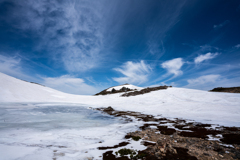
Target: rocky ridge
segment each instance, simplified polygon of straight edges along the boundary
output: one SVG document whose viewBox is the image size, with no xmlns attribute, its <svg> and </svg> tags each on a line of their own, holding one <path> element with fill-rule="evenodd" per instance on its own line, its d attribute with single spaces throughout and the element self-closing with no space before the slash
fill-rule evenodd
<svg viewBox="0 0 240 160">
<path fill-rule="evenodd" d="M 135 89 L 131 89 L 123 85 L 122 85 L 123 87 L 118 90 L 117 90 L 113 87 L 109 87 L 112 88 L 109 92 L 109 88 L 102 91 L 96 94 L 95 95 L 95 96 L 102 95 L 114 94 L 119 93 L 125 93 L 120 96 L 122 97 L 126 97 L 139 95 L 148 93 L 152 91 L 162 90 L 163 89 L 167 89 L 169 87 L 173 87 L 171 86 L 163 86 L 153 87 L 149 87 L 139 90 Z M 127 85 L 129 84 L 124 84 Z"/>
</svg>

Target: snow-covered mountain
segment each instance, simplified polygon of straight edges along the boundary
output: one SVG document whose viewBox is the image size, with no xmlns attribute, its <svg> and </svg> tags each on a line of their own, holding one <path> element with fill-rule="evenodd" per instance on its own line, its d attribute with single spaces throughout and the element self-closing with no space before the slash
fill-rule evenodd
<svg viewBox="0 0 240 160">
<path fill-rule="evenodd" d="M 173 87 L 165 90 L 154 91 L 143 95 L 128 97 L 120 97 L 121 93 L 111 94 L 112 95 L 88 96 L 67 94 L 50 88 L 20 80 L 4 74 L 0 72 L 0 102 L 36 102 L 43 103 L 47 102 L 76 103 L 86 105 L 92 107 L 106 107 L 111 106 L 117 110 L 126 110 L 142 112 L 142 113 L 156 115 L 161 115 L 167 117 L 190 119 L 195 120 L 200 122 L 234 126 L 240 126 L 240 94 L 236 93 L 219 93 Z"/>
<path fill-rule="evenodd" d="M 123 84 L 125 85 L 121 85 L 108 88 L 107 91 L 111 91 L 114 87 L 115 90 L 119 90 L 123 87 L 130 88 L 128 89 L 135 90 L 139 90 L 143 89 L 143 87 L 139 87 L 134 85 L 128 84 Z"/>
</svg>

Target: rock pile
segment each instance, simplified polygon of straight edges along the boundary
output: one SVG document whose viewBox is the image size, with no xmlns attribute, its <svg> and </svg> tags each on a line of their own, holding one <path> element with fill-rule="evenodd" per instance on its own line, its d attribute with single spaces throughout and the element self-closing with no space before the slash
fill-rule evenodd
<svg viewBox="0 0 240 160">
<path fill-rule="evenodd" d="M 147 146 L 147 149 L 137 153 L 144 155 L 144 157 L 140 159 L 149 160 L 177 160 L 175 159 L 184 160 L 186 159 L 191 160 L 207 160 L 205 159 L 213 160 L 217 160 L 226 159 L 231 160 L 236 159 L 240 159 L 240 128 L 234 127 L 228 127 L 220 126 L 214 127 L 210 124 L 203 124 L 176 118 L 177 119 L 157 118 L 151 115 L 146 115 L 138 112 L 134 112 L 128 111 L 127 112 L 114 110 L 111 106 L 104 108 L 100 108 L 96 109 L 111 115 L 124 117 L 127 120 L 132 121 L 128 116 L 134 117 L 139 120 L 146 122 L 144 125 L 139 128 L 140 130 L 126 134 L 124 142 L 118 144 L 114 146 L 104 146 L 100 149 L 111 148 L 118 146 L 125 146 L 130 138 L 137 137 L 141 138 L 143 145 Z M 103 160 L 112 160 L 116 159 L 121 160 L 130 160 L 126 156 L 116 158 L 112 151 L 108 151 L 103 154 Z M 166 123 L 167 124 L 171 124 L 170 128 Z"/>
<path fill-rule="evenodd" d="M 120 96 L 125 97 L 134 96 L 148 93 L 152 91 L 162 90 L 163 89 L 167 89 L 168 87 L 172 87 L 170 86 L 159 86 L 157 87 L 145 88 L 139 91 L 129 92 L 122 95 Z"/>
</svg>

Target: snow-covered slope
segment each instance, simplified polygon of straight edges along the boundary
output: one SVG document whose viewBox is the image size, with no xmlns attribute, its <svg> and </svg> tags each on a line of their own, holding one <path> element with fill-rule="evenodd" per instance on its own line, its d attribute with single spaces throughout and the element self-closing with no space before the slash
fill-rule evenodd
<svg viewBox="0 0 240 160">
<path fill-rule="evenodd" d="M 50 88 L 22 81 L 4 74 L 0 73 L 0 102 L 55 102 L 78 103 L 93 107 L 106 107 L 111 106 L 115 109 L 120 110 L 126 110 L 142 112 L 146 114 L 159 115 L 166 117 L 190 119 L 206 123 L 234 126 L 240 126 L 240 94 L 236 93 L 219 93 L 211 92 L 180 88 L 169 88 L 165 90 L 154 91 L 143 95 L 128 97 L 120 97 L 120 93 L 102 96 L 92 96 L 72 95 L 57 91 Z"/>
<path fill-rule="evenodd" d="M 0 73 L 0 102 L 57 102 L 68 101 L 65 99 L 73 98 L 77 96 L 75 95 L 67 94 L 44 86 L 24 81 L 15 78 L 2 73 Z M 80 96 L 83 97 L 85 96 Z"/>
</svg>

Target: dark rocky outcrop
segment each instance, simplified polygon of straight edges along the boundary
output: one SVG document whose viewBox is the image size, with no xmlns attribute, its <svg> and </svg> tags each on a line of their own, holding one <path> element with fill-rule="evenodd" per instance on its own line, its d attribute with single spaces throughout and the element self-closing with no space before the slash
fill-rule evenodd
<svg viewBox="0 0 240 160">
<path fill-rule="evenodd" d="M 167 88 L 172 86 L 159 86 L 157 87 L 145 88 L 139 91 L 129 92 L 122 95 L 120 96 L 125 97 L 134 96 L 143 94 L 148 93 L 152 91 L 160 90 L 164 89 L 168 89 Z"/>
<path fill-rule="evenodd" d="M 108 107 L 103 109 L 104 112 L 110 112 L 115 110 L 110 106 Z"/>
<path fill-rule="evenodd" d="M 126 88 L 128 87 L 123 86 L 120 90 L 116 90 L 114 87 L 110 87 L 113 89 L 111 91 L 107 91 L 109 88 L 102 91 L 94 95 L 106 95 L 110 94 L 121 93 L 130 91 L 134 91 L 134 89 Z"/>
<path fill-rule="evenodd" d="M 118 91 L 114 88 L 112 88 L 111 93 L 116 93 Z"/>
<path fill-rule="evenodd" d="M 240 87 L 230 87 L 228 88 L 219 87 L 215 88 L 209 91 L 212 92 L 222 92 L 235 93 L 240 93 Z"/>
<path fill-rule="evenodd" d="M 171 86 L 164 86 L 152 87 L 148 87 L 143 89 L 139 91 L 136 89 L 132 89 L 125 87 L 124 85 L 128 85 L 129 84 L 126 84 L 122 85 L 123 87 L 121 89 L 117 90 L 113 87 L 109 87 L 112 88 L 110 92 L 109 90 L 108 92 L 109 88 L 102 91 L 94 95 L 105 95 L 119 93 L 123 93 L 123 92 L 125 93 L 120 96 L 125 97 L 126 97 L 139 95 L 151 92 L 152 91 L 160 90 L 163 89 L 167 89 L 169 87 L 173 87 Z"/>
</svg>

